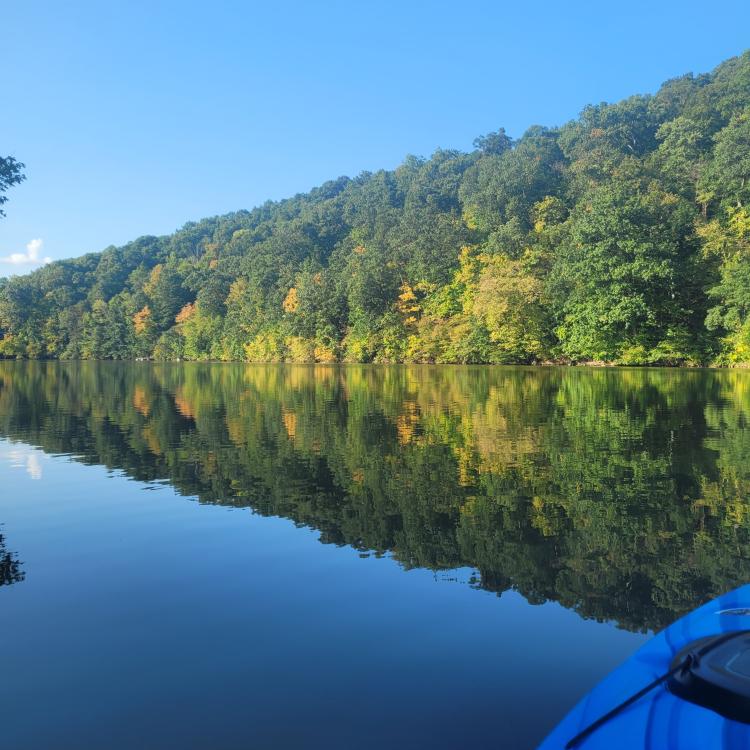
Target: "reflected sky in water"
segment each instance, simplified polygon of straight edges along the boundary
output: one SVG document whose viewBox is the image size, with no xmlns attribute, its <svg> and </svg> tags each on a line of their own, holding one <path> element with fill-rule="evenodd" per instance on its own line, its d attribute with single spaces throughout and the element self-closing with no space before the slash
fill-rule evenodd
<svg viewBox="0 0 750 750">
<path fill-rule="evenodd" d="M 739 581 L 748 571 L 748 378 L 746 373 L 425 367 L 176 366 L 0 362 L 0 572 L 0 603 L 6 644 L 3 661 L 4 740 L 10 748 L 483 747 L 533 747 L 575 700 L 643 641 L 646 633 Z"/>
</svg>

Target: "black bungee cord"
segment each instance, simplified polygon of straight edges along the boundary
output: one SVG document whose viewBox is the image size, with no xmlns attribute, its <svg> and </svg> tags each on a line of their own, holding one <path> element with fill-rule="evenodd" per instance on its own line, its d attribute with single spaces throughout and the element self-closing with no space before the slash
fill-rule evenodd
<svg viewBox="0 0 750 750">
<path fill-rule="evenodd" d="M 652 690 L 679 673 L 689 671 L 693 666 L 698 664 L 701 658 L 713 649 L 736 637 L 748 635 L 747 630 L 729 632 L 721 637 L 716 638 L 693 653 L 689 653 L 680 663 L 653 681 L 602 716 L 593 722 L 567 742 L 564 750 L 571 750 L 599 728 Z"/>
</svg>

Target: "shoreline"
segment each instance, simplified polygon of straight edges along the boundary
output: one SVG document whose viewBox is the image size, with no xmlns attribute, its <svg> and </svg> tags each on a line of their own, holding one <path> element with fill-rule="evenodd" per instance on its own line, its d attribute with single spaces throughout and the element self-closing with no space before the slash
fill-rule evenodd
<svg viewBox="0 0 750 750">
<path fill-rule="evenodd" d="M 94 358 L 82 359 L 0 357 L 0 362 L 24 362 L 101 363 L 105 362 L 116 363 L 164 365 L 186 364 L 217 365 L 267 365 L 322 366 L 333 367 L 337 366 L 422 367 L 520 367 L 532 369 L 544 369 L 561 368 L 603 370 L 649 369 L 692 370 L 750 370 L 750 362 L 729 365 L 707 364 L 630 363 L 626 364 L 598 361 L 589 361 L 573 362 L 559 361 L 504 363 L 478 362 L 398 362 L 356 361 L 298 361 L 276 360 L 255 361 L 245 360 L 212 360 L 208 359 L 194 360 L 183 359 L 163 360 L 142 358 L 126 359 L 98 359 Z"/>
</svg>

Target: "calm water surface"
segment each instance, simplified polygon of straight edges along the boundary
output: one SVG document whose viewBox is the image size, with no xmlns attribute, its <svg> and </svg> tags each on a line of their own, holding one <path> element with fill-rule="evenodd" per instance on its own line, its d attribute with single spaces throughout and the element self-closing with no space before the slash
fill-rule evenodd
<svg viewBox="0 0 750 750">
<path fill-rule="evenodd" d="M 576 700 L 648 636 L 704 600 L 750 579 L 750 372 L 424 367 L 181 365 L 0 362 L 0 577 L 2 746 L 19 750 L 42 748 L 532 748 Z"/>
</svg>

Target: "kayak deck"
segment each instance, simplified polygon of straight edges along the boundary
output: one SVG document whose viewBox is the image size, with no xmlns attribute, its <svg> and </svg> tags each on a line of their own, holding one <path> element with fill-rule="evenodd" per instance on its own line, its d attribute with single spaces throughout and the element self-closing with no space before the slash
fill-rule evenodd
<svg viewBox="0 0 750 750">
<path fill-rule="evenodd" d="M 735 590 L 704 605 L 677 621 L 650 640 L 629 659 L 604 679 L 576 705 L 540 746 L 538 750 L 562 750 L 570 740 L 621 703 L 670 670 L 676 655 L 687 645 L 698 639 L 750 628 L 750 584 Z M 661 684 L 598 728 L 575 746 L 583 750 L 606 749 L 610 750 L 647 748 L 651 750 L 750 750 L 750 725 L 728 719 L 715 712 L 677 697 Z"/>
</svg>

